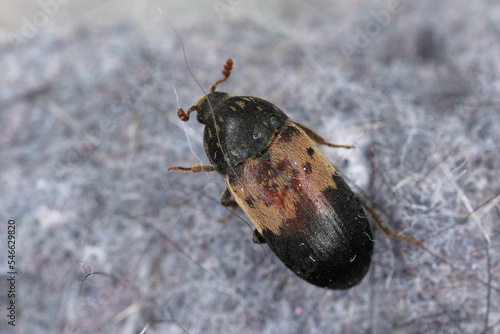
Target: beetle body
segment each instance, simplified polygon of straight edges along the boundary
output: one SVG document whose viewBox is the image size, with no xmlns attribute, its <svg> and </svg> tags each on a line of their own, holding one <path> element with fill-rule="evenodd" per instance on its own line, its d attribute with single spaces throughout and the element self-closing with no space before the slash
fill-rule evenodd
<svg viewBox="0 0 500 334">
<path fill-rule="evenodd" d="M 373 247 L 369 225 L 362 207 L 353 193 L 335 169 L 318 150 L 315 144 L 298 125 L 288 120 L 277 132 L 267 149 L 258 156 L 249 159 L 235 166 L 226 176 L 226 185 L 238 204 L 256 226 L 255 239 L 265 241 L 277 256 L 296 274 L 307 281 L 318 286 L 339 289 L 348 288 L 356 284 L 363 278 L 369 267 Z"/>
<path fill-rule="evenodd" d="M 221 198 L 223 205 L 240 206 L 255 226 L 252 240 L 256 243 L 266 243 L 285 265 L 301 278 L 317 286 L 333 289 L 347 289 L 360 282 L 369 268 L 373 247 L 370 227 L 365 213 L 358 199 L 333 166 L 318 149 L 315 143 L 337 146 L 329 143 L 310 129 L 292 121 L 279 108 L 264 100 L 253 97 L 231 97 L 226 93 L 216 92 L 212 85 L 211 92 L 201 97 L 187 114 L 179 110 L 180 119 L 187 120 L 190 112 L 196 110 L 198 121 L 204 124 L 204 144 L 207 155 L 212 165 L 195 165 L 191 168 L 174 167 L 170 169 L 194 172 L 216 170 L 225 177 L 226 189 Z"/>
</svg>

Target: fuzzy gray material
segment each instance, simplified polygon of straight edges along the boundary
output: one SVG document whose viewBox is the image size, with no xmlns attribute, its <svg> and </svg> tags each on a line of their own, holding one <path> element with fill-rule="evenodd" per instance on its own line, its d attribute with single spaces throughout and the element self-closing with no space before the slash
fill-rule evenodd
<svg viewBox="0 0 500 334">
<path fill-rule="evenodd" d="M 500 90 L 500 4 L 496 1 L 370 1 L 335 4 L 331 1 L 218 1 L 113 3 L 99 5 L 75 3 L 13 11 L 20 15 L 0 33 L 0 129 L 1 211 L 0 240 L 1 333 L 136 333 L 200 333 L 500 333 L 500 203 Z M 251 224 L 240 209 L 223 225 L 218 222 L 228 211 L 218 203 L 224 187 L 223 177 L 214 172 L 197 174 L 167 173 L 168 167 L 207 161 L 202 142 L 202 126 L 195 119 L 183 124 L 175 113 L 180 106 L 186 109 L 203 94 L 185 66 L 181 45 L 166 18 L 181 35 L 191 70 L 205 90 L 217 79 L 227 58 L 235 60 L 233 74 L 219 89 L 230 94 L 258 96 L 278 105 L 293 120 L 313 128 L 330 142 L 357 146 L 352 150 L 321 148 L 328 159 L 338 167 L 354 190 L 365 194 L 397 231 L 425 241 L 421 248 L 384 236 L 374 227 L 375 248 L 371 268 L 361 284 L 347 291 L 322 290 L 294 276 L 267 247 L 251 243 Z M 16 220 L 16 328 L 7 324 L 7 219 Z"/>
</svg>

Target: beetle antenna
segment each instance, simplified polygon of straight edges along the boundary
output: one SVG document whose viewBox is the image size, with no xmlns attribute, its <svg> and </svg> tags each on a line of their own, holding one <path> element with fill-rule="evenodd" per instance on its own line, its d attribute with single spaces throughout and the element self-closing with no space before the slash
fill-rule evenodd
<svg viewBox="0 0 500 334">
<path fill-rule="evenodd" d="M 213 93 L 216 89 L 219 84 L 227 80 L 229 77 L 231 73 L 233 65 L 233 60 L 230 58 L 228 58 L 226 62 L 222 71 L 222 73 L 224 77 L 221 79 L 217 81 L 212 85 L 209 88 L 210 92 Z"/>
<path fill-rule="evenodd" d="M 190 67 L 187 60 L 185 49 L 183 42 L 180 36 L 175 29 L 168 19 L 167 20 L 168 24 L 169 24 L 179 40 L 181 44 L 182 49 L 185 62 L 186 65 L 190 74 L 197 84 L 201 89 L 204 94 L 206 94 L 206 93 L 202 86 L 194 75 L 190 68 Z M 163 14 L 162 10 L 158 7 L 156 8 Z M 188 113 L 189 115 L 189 111 L 188 109 Z M 194 111 L 190 109 L 192 108 L 189 109 L 192 111 Z"/>
<path fill-rule="evenodd" d="M 228 79 L 231 73 L 233 65 L 233 60 L 230 58 L 228 58 L 223 68 L 222 73 L 224 77 L 213 84 L 209 88 L 210 93 L 214 92 L 217 86 Z M 190 74 L 202 91 L 205 97 L 207 95 L 205 91 L 191 70 L 187 60 L 185 49 L 182 39 L 168 19 L 167 20 L 168 24 L 169 24 L 179 40 L 181 44 L 182 49 L 185 62 Z M 186 113 L 181 107 L 177 112 L 178 116 L 181 120 L 185 122 L 189 120 L 189 114 L 199 108 L 193 104 Z M 214 125 L 216 125 L 215 117 L 212 105 L 210 99 L 206 99 L 210 108 Z M 220 137 L 218 132 L 216 132 L 218 142 L 220 143 Z M 227 161 L 226 153 L 222 151 L 225 160 Z M 157 6 L 158 11 L 163 14 L 162 10 Z"/>
</svg>

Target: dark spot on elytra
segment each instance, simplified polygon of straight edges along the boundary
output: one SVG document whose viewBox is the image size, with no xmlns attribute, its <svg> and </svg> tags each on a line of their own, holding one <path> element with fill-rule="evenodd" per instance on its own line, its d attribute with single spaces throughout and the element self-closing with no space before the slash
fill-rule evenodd
<svg viewBox="0 0 500 334">
<path fill-rule="evenodd" d="M 296 136 L 299 132 L 300 131 L 296 128 L 291 126 L 285 126 L 281 131 L 280 129 L 280 134 L 281 140 L 285 141 L 286 142 L 290 142 L 294 136 Z"/>
<path fill-rule="evenodd" d="M 267 198 L 263 198 L 263 202 L 266 207 L 272 207 L 270 206 L 274 205 L 274 200 L 271 201 L 270 198 L 266 197 Z"/>
<path fill-rule="evenodd" d="M 314 155 L 315 151 L 312 147 L 309 147 L 307 150 L 307 154 L 312 157 Z"/>
<path fill-rule="evenodd" d="M 255 167 L 256 171 L 257 181 L 265 185 L 269 183 L 270 179 L 271 180 L 278 176 L 278 171 L 272 164 L 268 156 L 263 156 L 258 159 L 258 163 Z"/>
<path fill-rule="evenodd" d="M 278 170 L 278 171 L 282 172 L 291 168 L 292 166 L 292 164 L 290 160 L 288 159 L 284 159 L 280 161 L 279 160 L 277 168 Z"/>
<path fill-rule="evenodd" d="M 255 208 L 254 200 L 253 196 L 249 195 L 245 200 L 249 207 L 253 209 Z"/>
<path fill-rule="evenodd" d="M 303 168 L 306 174 L 311 174 L 312 172 L 312 167 L 310 163 L 311 162 L 306 162 L 303 166 Z"/>
</svg>

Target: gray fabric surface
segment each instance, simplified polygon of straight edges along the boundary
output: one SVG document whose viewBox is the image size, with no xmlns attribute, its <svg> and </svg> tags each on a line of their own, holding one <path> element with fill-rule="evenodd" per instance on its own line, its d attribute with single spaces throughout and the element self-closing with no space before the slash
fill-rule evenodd
<svg viewBox="0 0 500 334">
<path fill-rule="evenodd" d="M 496 1 L 445 1 L 393 2 L 371 1 L 336 5 L 329 1 L 221 1 L 192 3 L 148 2 L 126 5 L 118 2 L 86 8 L 64 7 L 34 32 L 23 26 L 22 15 L 31 23 L 42 7 L 26 10 L 2 31 L 0 49 L 0 168 L 1 172 L 0 281 L 2 306 L 0 333 L 141 333 L 197 333 L 500 333 L 499 168 L 500 117 L 499 78 L 500 4 Z M 228 212 L 219 203 L 225 180 L 215 173 L 186 174 L 166 172 L 169 167 L 208 161 L 203 149 L 201 125 L 194 120 L 184 124 L 176 118 L 178 107 L 189 108 L 202 94 L 185 65 L 181 46 L 166 17 L 182 37 L 191 69 L 205 90 L 217 79 L 228 56 L 235 61 L 232 76 L 218 88 L 233 95 L 256 95 L 277 105 L 296 121 L 313 128 L 333 143 L 356 145 L 355 150 L 320 149 L 340 169 L 354 190 L 364 192 L 396 230 L 425 241 L 421 248 L 385 237 L 374 227 L 375 247 L 371 269 L 361 284 L 347 291 L 322 290 L 301 280 L 288 270 L 267 247 L 251 244 L 251 224 L 239 209 L 224 225 L 217 222 Z M 6 220 L 17 220 L 17 324 L 14 329 L 6 322 Z"/>
</svg>

